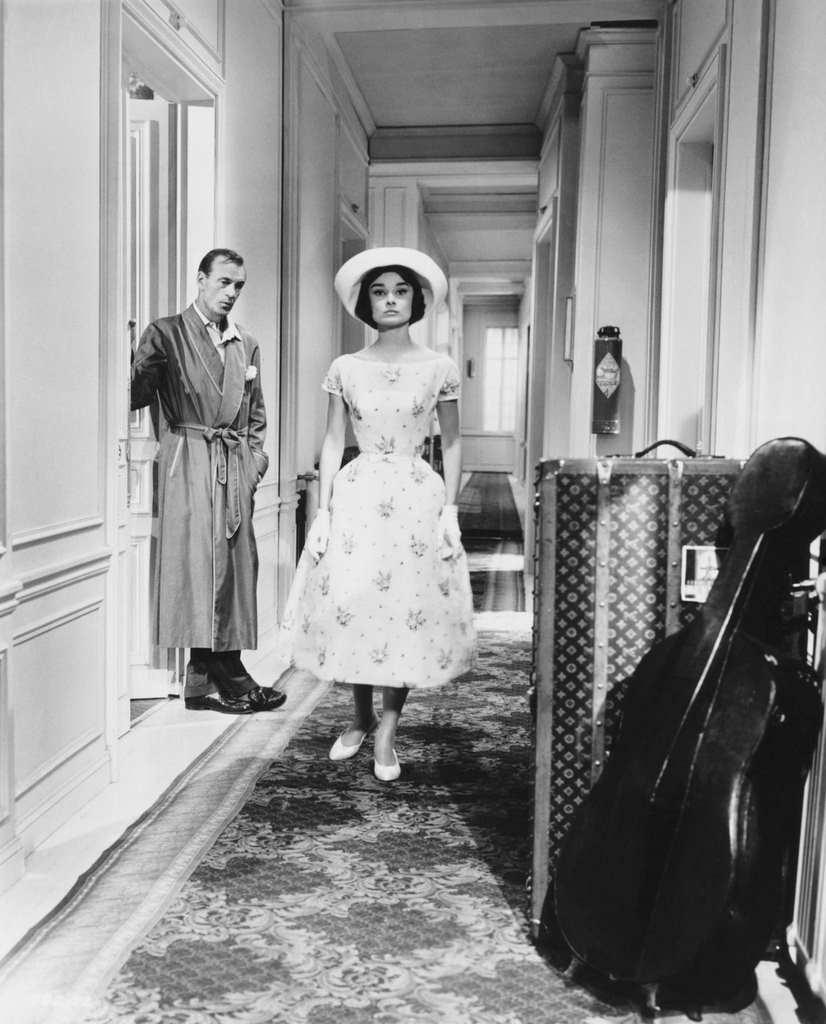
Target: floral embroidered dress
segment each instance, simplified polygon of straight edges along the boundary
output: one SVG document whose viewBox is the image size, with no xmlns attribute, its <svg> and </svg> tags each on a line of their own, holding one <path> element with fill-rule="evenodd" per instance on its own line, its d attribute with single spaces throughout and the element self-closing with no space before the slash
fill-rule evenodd
<svg viewBox="0 0 826 1024">
<path fill-rule="evenodd" d="M 455 363 L 447 356 L 395 365 L 345 354 L 333 361 L 322 387 L 344 399 L 361 453 L 334 477 L 330 510 L 330 537 L 326 551 L 317 564 L 306 549 L 301 556 L 281 627 L 280 650 L 284 659 L 324 680 L 397 687 L 426 688 L 438 686 L 464 673 L 470 667 L 474 641 L 470 582 L 465 552 L 447 560 L 439 556 L 438 522 L 445 500 L 444 482 L 420 456 L 437 402 L 459 399 L 459 377 Z"/>
</svg>

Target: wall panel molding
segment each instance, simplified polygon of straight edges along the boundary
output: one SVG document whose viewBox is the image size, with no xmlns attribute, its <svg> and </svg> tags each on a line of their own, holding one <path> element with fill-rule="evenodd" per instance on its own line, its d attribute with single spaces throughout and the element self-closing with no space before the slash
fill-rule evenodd
<svg viewBox="0 0 826 1024">
<path fill-rule="evenodd" d="M 14 612 L 19 606 L 19 595 L 23 586 L 22 581 L 18 579 L 7 581 L 0 585 L 0 619 Z"/>
<path fill-rule="evenodd" d="M 13 782 L 16 800 L 19 799 L 77 755 L 103 736 L 104 716 L 101 709 L 99 716 L 93 718 L 65 742 L 55 746 L 46 758 L 42 760 L 27 774 L 14 778 Z M 12 648 L 16 657 L 23 648 L 44 636 L 78 623 L 95 615 L 100 621 L 85 627 L 99 629 L 101 636 L 101 659 L 96 671 L 102 671 L 103 621 L 104 597 L 100 597 L 63 609 L 44 617 L 15 632 L 12 637 Z M 89 670 L 91 675 L 96 670 L 92 665 Z"/>
<path fill-rule="evenodd" d="M 673 23 L 674 57 L 671 69 L 671 90 L 674 113 L 690 98 L 707 62 L 714 59 L 716 48 L 727 37 L 729 16 L 727 0 L 690 0 L 690 8 L 684 0 L 679 0 L 673 7 Z M 686 14 L 690 9 L 694 20 L 687 19 Z"/>
<path fill-rule="evenodd" d="M 104 754 L 81 766 L 74 772 L 68 775 L 58 788 L 44 800 L 24 809 L 17 808 L 17 831 L 27 852 L 33 850 L 71 816 L 72 810 L 81 808 L 105 787 L 109 781 L 110 757 Z"/>
<path fill-rule="evenodd" d="M 408 231 L 412 216 L 408 202 L 408 196 L 411 191 L 409 186 L 386 186 L 383 191 L 382 215 L 383 235 L 381 241 L 373 239 L 374 244 L 389 245 L 410 245 L 415 243 L 409 238 Z"/>
<path fill-rule="evenodd" d="M 54 563 L 21 576 L 20 587 L 16 594 L 18 603 L 22 603 L 46 596 L 64 588 L 107 573 L 111 563 L 111 551 L 107 548 L 101 548 L 80 558 L 60 563 Z"/>
<path fill-rule="evenodd" d="M 129 595 L 127 599 L 131 614 L 130 634 L 133 645 L 137 640 L 137 646 L 133 646 L 129 653 L 130 665 L 151 665 L 152 651 L 150 623 L 152 600 L 152 588 L 149 570 L 149 558 L 146 552 L 151 542 L 151 536 L 139 536 L 130 538 L 129 553 L 130 569 L 127 574 L 129 582 Z"/>
<path fill-rule="evenodd" d="M 13 739 L 12 718 L 9 700 L 8 673 L 8 646 L 3 644 L 0 648 L 0 827 L 9 818 L 13 805 L 12 759 L 13 749 Z"/>
<path fill-rule="evenodd" d="M 5 317 L 0 317 L 0 410 L 0 460 L 0 560 L 7 550 L 7 494 L 6 483 L 8 470 L 6 412 L 8 405 L 8 376 L 5 363 Z M 4 160 L 0 158 L 0 239 L 5 239 L 4 211 L 5 205 Z M 6 21 L 5 0 L 0 0 L 0 67 L 4 64 L 5 50 L 4 27 Z M 5 265 L 5 244 L 0 249 L 0 310 L 6 308 L 4 299 Z M 0 122 L 0 154 L 5 153 L 5 117 Z M 4 111 L 4 79 L 0 74 L 0 111 Z"/>
<path fill-rule="evenodd" d="M 93 743 L 102 736 L 102 730 L 92 728 L 76 737 L 73 741 L 55 752 L 51 758 L 40 765 L 37 770 L 28 777 L 22 780 L 16 780 L 15 791 L 15 798 L 19 800 L 36 786 L 62 767 L 66 763 Z"/>
<path fill-rule="evenodd" d="M 100 609 L 104 603 L 102 597 L 64 610 L 58 614 L 44 618 L 13 634 L 12 641 L 14 647 L 19 647 L 46 633 L 75 621 Z"/>
<path fill-rule="evenodd" d="M 11 536 L 11 549 L 20 549 L 31 546 L 58 540 L 71 535 L 96 529 L 104 525 L 103 515 L 95 514 L 27 530 L 19 531 Z"/>
<path fill-rule="evenodd" d="M 152 516 L 153 496 L 153 462 L 149 461 L 143 462 L 130 461 L 128 465 L 129 480 L 128 491 L 130 496 L 129 509 L 132 515 Z"/>
</svg>

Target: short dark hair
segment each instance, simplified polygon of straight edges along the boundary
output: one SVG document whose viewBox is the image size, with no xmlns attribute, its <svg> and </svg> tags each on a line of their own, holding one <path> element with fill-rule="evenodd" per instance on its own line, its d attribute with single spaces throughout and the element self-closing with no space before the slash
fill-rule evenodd
<svg viewBox="0 0 826 1024">
<path fill-rule="evenodd" d="M 213 265 L 216 259 L 221 259 L 235 264 L 239 266 L 244 266 L 244 260 L 242 256 L 234 250 L 227 248 L 215 248 L 207 252 L 202 259 L 198 267 L 198 272 L 209 276 Z"/>
<path fill-rule="evenodd" d="M 412 288 L 413 292 L 411 310 L 410 325 L 419 321 L 425 316 L 425 301 L 422 285 L 417 275 L 409 268 L 402 265 L 389 265 L 375 268 L 366 273 L 362 279 L 358 297 L 354 309 L 355 315 L 367 325 L 376 328 L 376 324 L 372 317 L 372 309 L 369 293 L 369 289 L 373 282 L 385 273 L 394 272 Z"/>
</svg>

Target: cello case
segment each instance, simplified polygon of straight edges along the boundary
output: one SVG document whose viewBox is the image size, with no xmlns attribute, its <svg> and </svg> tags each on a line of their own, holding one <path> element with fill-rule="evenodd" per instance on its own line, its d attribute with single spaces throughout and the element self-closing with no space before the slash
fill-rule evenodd
<svg viewBox="0 0 826 1024">
<path fill-rule="evenodd" d="M 754 968 L 765 950 L 783 898 L 783 862 L 793 838 L 802 787 L 816 741 L 822 710 L 814 676 L 806 665 L 780 654 L 780 607 L 789 590 L 790 572 L 804 561 L 810 541 L 826 528 L 826 458 L 804 440 L 783 437 L 761 446 L 746 463 L 730 496 L 728 513 L 734 541 L 700 615 L 689 627 L 667 638 L 643 657 L 629 682 L 618 735 L 604 771 L 576 813 L 560 851 L 555 878 L 555 920 L 574 955 L 600 972 L 646 987 L 649 1012 L 665 1002 L 683 1006 L 698 1020 L 703 1007 L 724 1005 L 738 991 L 753 989 Z"/>
</svg>

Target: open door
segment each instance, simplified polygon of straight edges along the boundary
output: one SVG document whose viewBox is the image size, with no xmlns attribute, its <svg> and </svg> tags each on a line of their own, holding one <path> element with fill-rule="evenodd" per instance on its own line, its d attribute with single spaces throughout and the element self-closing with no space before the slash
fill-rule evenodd
<svg viewBox="0 0 826 1024">
<path fill-rule="evenodd" d="M 123 67 L 125 144 L 124 203 L 124 278 L 125 340 L 133 352 L 145 327 L 154 319 L 181 311 L 194 297 L 196 267 L 202 255 L 214 245 L 215 201 L 215 100 L 198 83 L 165 66 L 171 59 L 143 35 L 131 48 L 129 30 L 125 30 Z M 153 639 L 153 578 L 157 524 L 155 455 L 166 424 L 157 404 L 130 414 L 128 437 L 129 607 L 129 700 L 159 698 L 178 693 L 185 652 L 156 648 Z M 119 712 L 120 732 L 129 727 L 128 708 Z M 163 82 L 163 92 L 154 83 Z"/>
</svg>

